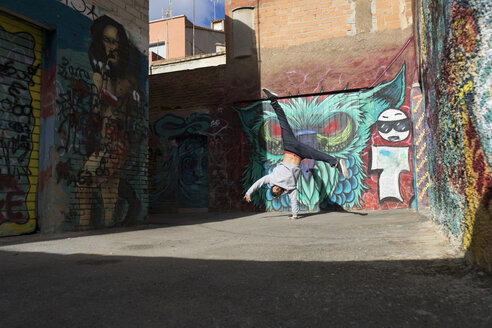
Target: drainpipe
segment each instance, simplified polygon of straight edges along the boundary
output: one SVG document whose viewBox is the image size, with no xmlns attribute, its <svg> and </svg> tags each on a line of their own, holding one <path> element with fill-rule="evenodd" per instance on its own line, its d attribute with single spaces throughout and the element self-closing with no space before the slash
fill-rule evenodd
<svg viewBox="0 0 492 328">
<path fill-rule="evenodd" d="M 193 0 L 193 29 L 192 46 L 192 54 L 194 57 L 195 53 L 195 0 Z"/>
</svg>

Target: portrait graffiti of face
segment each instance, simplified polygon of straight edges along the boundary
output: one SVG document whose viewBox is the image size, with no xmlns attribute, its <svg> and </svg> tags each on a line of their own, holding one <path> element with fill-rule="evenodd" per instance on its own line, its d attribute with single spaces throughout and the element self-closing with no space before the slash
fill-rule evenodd
<svg viewBox="0 0 492 328">
<path fill-rule="evenodd" d="M 122 25 L 107 16 L 102 16 L 95 20 L 91 27 L 91 33 L 93 40 L 88 52 L 90 62 L 94 72 L 113 78 L 128 78 L 129 75 L 134 75 L 138 70 L 135 62 L 131 66 L 129 62 L 129 55 L 131 48 L 125 29 Z"/>
<path fill-rule="evenodd" d="M 108 64 L 112 64 L 114 66 L 118 65 L 119 59 L 119 39 L 118 32 L 117 28 L 111 25 L 109 25 L 104 28 L 103 35 L 103 43 L 105 52 L 108 60 Z"/>
<path fill-rule="evenodd" d="M 380 135 L 384 140 L 389 141 L 394 143 L 402 141 L 408 138 L 410 134 L 410 121 L 407 115 L 402 111 L 398 109 L 387 109 L 380 114 L 377 121 L 377 128 Z"/>
</svg>

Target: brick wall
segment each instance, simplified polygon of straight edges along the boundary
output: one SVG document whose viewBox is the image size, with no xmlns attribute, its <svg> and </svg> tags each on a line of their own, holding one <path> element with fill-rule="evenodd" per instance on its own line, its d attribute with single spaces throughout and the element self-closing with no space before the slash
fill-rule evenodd
<svg viewBox="0 0 492 328">
<path fill-rule="evenodd" d="M 406 28 L 411 22 L 412 13 L 411 0 L 327 0 L 323 1 L 313 0 L 282 0 L 260 1 L 257 8 L 258 1 L 226 1 L 226 12 L 242 6 L 251 6 L 256 8 L 255 30 L 258 38 L 261 42 L 260 47 L 288 47 L 321 40 L 357 34 L 356 20 L 369 19 L 371 31 Z M 360 16 L 357 10 L 364 11 Z"/>
<path fill-rule="evenodd" d="M 147 188 L 148 75 L 147 60 L 148 36 L 148 1 L 53 0 L 39 1 L 32 0 L 16 1 L 0 0 L 0 6 L 5 8 L 17 21 L 35 25 L 43 31 L 43 47 L 39 49 L 41 80 L 35 80 L 40 86 L 41 93 L 33 94 L 33 98 L 40 102 L 40 111 L 29 111 L 39 123 L 37 142 L 33 147 L 39 175 L 35 177 L 31 171 L 25 171 L 37 194 L 26 197 L 26 203 L 36 199 L 38 211 L 34 211 L 41 232 L 50 232 L 127 224 L 143 220 L 147 214 Z M 25 33 L 32 34 L 26 28 Z M 15 199 L 20 204 L 24 201 Z"/>
<path fill-rule="evenodd" d="M 180 109 L 214 108 L 222 106 L 224 99 L 224 90 L 225 66 L 210 67 L 192 70 L 187 70 L 163 74 L 151 75 L 149 79 L 149 87 L 151 91 L 149 102 L 149 113 L 150 117 L 162 111 Z"/>
<path fill-rule="evenodd" d="M 232 10 L 243 6 L 254 8 L 255 55 L 245 58 L 234 59 L 228 53 L 228 62 L 231 66 L 230 85 L 245 76 L 238 85 L 245 89 L 251 87 L 250 96 L 242 95 L 242 98 L 254 98 L 260 95 L 253 91 L 256 85 L 269 86 L 284 94 L 303 93 L 342 89 L 348 85 L 353 88 L 367 87 L 372 85 L 376 79 L 389 79 L 397 73 L 404 57 L 407 62 L 407 84 L 411 85 L 415 67 L 415 59 L 413 47 L 412 6 L 411 1 L 403 0 L 364 0 L 352 1 L 348 0 L 316 1 L 242 1 L 226 1 L 226 22 L 230 32 L 233 27 L 232 20 Z M 235 46 L 231 36 L 227 35 L 228 46 L 230 50 Z M 395 60 L 400 60 L 397 66 Z"/>
<path fill-rule="evenodd" d="M 254 8 L 254 44 L 251 56 L 228 56 L 227 85 L 239 90 L 248 90 L 248 94 L 226 93 L 235 95 L 234 100 L 248 100 L 262 98 L 261 87 L 267 87 L 283 96 L 300 95 L 282 102 L 287 115 L 302 138 L 318 149 L 338 158 L 348 159 L 355 172 L 349 179 L 354 190 L 346 184 L 347 194 L 337 193 L 343 189 L 330 169 L 321 163 L 303 162 L 305 167 L 319 174 L 314 177 L 307 172 L 298 181 L 299 198 L 302 208 L 312 210 L 336 204 L 349 208 L 384 209 L 414 206 L 412 136 L 409 123 L 411 86 L 416 80 L 416 63 L 410 2 L 401 0 L 317 1 L 226 1 L 226 12 L 229 29 L 243 21 L 233 21 L 233 10 L 242 6 Z M 245 106 L 231 106 L 242 117 L 241 122 L 251 148 L 250 162 L 244 168 L 244 190 L 281 160 L 282 150 L 269 129 L 276 130 L 274 115 L 268 106 L 250 100 Z M 400 137 L 390 137 L 377 129 L 379 119 L 385 120 L 392 115 L 402 118 L 408 126 Z M 332 135 L 344 135 L 341 128 L 352 128 L 353 123 L 358 136 L 348 137 L 343 145 L 336 149 L 322 146 L 331 142 L 325 140 L 331 127 L 340 128 Z M 276 201 L 263 189 L 255 205 L 265 205 L 270 210 L 289 209 L 288 200 Z M 373 88 L 371 92 L 350 93 L 316 97 L 310 95 L 330 91 L 340 91 L 346 89 Z M 365 102 L 382 105 L 378 112 L 365 106 Z M 233 33 L 228 32 L 228 51 L 234 46 Z"/>
<path fill-rule="evenodd" d="M 150 211 L 156 213 L 164 213 L 182 210 L 192 211 L 203 210 L 237 210 L 246 205 L 240 201 L 242 189 L 241 183 L 242 167 L 246 162 L 247 153 L 237 116 L 224 105 L 227 98 L 225 77 L 226 67 L 222 65 L 150 76 L 150 106 L 149 113 L 151 130 L 150 139 L 149 175 L 150 179 Z M 186 178 L 193 175 L 193 179 Z"/>
</svg>

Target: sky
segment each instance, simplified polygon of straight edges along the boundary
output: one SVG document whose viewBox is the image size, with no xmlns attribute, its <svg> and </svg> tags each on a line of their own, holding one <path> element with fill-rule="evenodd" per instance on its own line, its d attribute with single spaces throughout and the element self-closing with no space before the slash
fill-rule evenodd
<svg viewBox="0 0 492 328">
<path fill-rule="evenodd" d="M 206 27 L 210 28 L 210 21 L 214 19 L 214 1 L 215 3 L 215 19 L 223 19 L 225 14 L 224 5 L 224 0 L 172 0 L 172 16 L 185 15 L 191 23 L 193 20 L 193 2 L 195 2 L 195 25 Z M 169 6 L 170 0 L 149 0 L 149 20 L 151 21 L 163 18 L 162 13 L 162 9 L 164 9 L 164 17 L 166 16 L 166 12 Z"/>
</svg>

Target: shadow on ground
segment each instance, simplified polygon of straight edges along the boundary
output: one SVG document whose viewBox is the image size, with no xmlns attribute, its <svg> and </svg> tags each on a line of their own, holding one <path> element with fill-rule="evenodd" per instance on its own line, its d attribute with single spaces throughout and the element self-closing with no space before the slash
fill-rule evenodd
<svg viewBox="0 0 492 328">
<path fill-rule="evenodd" d="M 0 252 L 0 326 L 5 327 L 325 327 L 492 327 L 492 277 L 467 267 L 459 259 L 355 262 L 269 262 L 189 259 L 176 258 L 101 256 L 84 254 L 68 255 L 32 253 Z"/>
<path fill-rule="evenodd" d="M 179 213 L 157 214 L 151 214 L 145 222 L 111 227 L 92 228 L 88 230 L 73 231 L 69 231 L 53 233 L 41 233 L 37 231 L 32 233 L 15 236 L 0 236 L 0 246 L 5 246 L 53 240 L 52 241 L 78 237 L 104 235 L 108 234 L 123 233 L 134 231 L 153 229 L 176 226 L 201 224 L 215 222 L 230 220 L 258 214 L 254 212 L 207 212 L 203 213 Z"/>
</svg>

